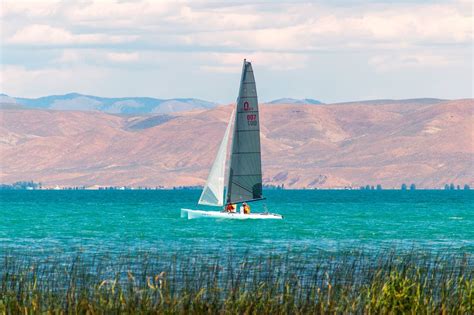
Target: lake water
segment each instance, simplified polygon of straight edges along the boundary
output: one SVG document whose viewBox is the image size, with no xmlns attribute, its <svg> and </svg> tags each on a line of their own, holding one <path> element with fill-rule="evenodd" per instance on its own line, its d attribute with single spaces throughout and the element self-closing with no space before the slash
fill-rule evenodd
<svg viewBox="0 0 474 315">
<path fill-rule="evenodd" d="M 180 217 L 180 207 L 196 209 L 200 191 L 194 190 L 152 191 L 0 191 L 0 252 L 23 252 L 35 255 L 54 253 L 119 253 L 135 251 L 221 253 L 228 251 L 237 252 L 242 251 L 260 253 L 293 250 L 307 252 L 315 251 L 378 250 L 386 248 L 408 249 L 417 248 L 432 251 L 454 251 L 474 253 L 474 191 L 376 191 L 272 190 L 264 192 L 268 200 L 259 204 L 252 205 L 252 211 L 263 211 L 263 203 L 273 212 L 284 215 L 284 220 L 228 220 L 202 219 L 188 220 Z"/>
</svg>

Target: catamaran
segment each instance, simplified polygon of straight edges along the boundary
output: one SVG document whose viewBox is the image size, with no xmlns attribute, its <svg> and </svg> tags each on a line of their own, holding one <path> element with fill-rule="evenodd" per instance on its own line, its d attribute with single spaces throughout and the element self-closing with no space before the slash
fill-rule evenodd
<svg viewBox="0 0 474 315">
<path fill-rule="evenodd" d="M 260 124 L 255 80 L 251 63 L 244 59 L 238 98 L 208 177 L 206 184 L 203 190 L 198 203 L 202 205 L 224 207 L 224 196 L 226 205 L 231 204 L 240 204 L 263 200 L 262 183 L 261 153 L 260 142 Z M 181 216 L 190 219 L 205 217 L 209 217 L 229 219 L 283 219 L 281 215 L 267 212 L 245 214 L 241 211 L 234 212 L 181 209 Z M 232 141 L 230 154 L 227 155 L 230 137 Z M 228 160 L 228 167 L 226 168 L 226 160 Z"/>
</svg>

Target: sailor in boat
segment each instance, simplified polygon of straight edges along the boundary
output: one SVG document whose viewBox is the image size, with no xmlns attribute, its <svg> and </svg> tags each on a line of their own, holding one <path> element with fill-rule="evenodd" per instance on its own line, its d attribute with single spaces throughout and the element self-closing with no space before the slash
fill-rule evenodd
<svg viewBox="0 0 474 315">
<path fill-rule="evenodd" d="M 235 213 L 236 208 L 235 204 L 230 203 L 228 204 L 227 205 L 225 209 L 226 212 L 231 213 Z"/>
<path fill-rule="evenodd" d="M 243 209 L 243 213 L 246 214 L 250 214 L 250 207 L 245 201 L 242 205 Z"/>
</svg>

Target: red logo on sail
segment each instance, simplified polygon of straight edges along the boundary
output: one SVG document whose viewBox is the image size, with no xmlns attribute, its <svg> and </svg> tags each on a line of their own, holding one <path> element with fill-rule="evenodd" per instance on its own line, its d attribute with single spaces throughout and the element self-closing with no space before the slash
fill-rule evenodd
<svg viewBox="0 0 474 315">
<path fill-rule="evenodd" d="M 248 102 L 249 101 L 245 101 L 243 104 L 243 107 L 244 111 L 248 111 L 251 110 L 250 106 Z"/>
</svg>

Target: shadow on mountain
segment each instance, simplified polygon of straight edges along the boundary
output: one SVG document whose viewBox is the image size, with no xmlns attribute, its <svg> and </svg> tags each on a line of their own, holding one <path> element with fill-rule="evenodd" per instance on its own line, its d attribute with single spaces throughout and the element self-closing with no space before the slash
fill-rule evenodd
<svg viewBox="0 0 474 315">
<path fill-rule="evenodd" d="M 165 123 L 177 117 L 173 116 L 164 114 L 163 115 L 159 115 L 151 117 L 137 121 L 136 120 L 131 122 L 127 125 L 127 129 L 134 130 L 142 130 L 154 127 Z"/>
</svg>

